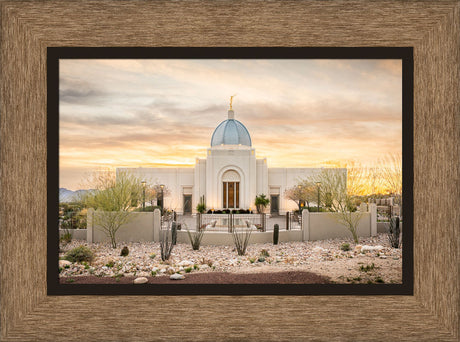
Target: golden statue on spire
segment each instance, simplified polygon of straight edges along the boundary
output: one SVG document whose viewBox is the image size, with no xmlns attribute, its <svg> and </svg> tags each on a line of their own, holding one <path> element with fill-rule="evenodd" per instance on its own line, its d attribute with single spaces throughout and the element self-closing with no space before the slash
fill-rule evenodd
<svg viewBox="0 0 460 342">
<path fill-rule="evenodd" d="M 233 99 L 236 95 L 236 94 L 230 97 L 230 110 L 232 110 L 232 103 Z"/>
</svg>

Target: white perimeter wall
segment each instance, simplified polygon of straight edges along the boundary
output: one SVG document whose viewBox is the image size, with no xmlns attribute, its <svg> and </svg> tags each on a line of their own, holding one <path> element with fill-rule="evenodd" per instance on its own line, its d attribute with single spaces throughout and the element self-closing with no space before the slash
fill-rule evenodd
<svg viewBox="0 0 460 342">
<path fill-rule="evenodd" d="M 310 213 L 304 209 L 302 216 L 302 230 L 290 231 L 280 230 L 279 235 L 280 242 L 295 241 L 321 240 L 339 238 L 353 238 L 347 227 L 337 221 L 334 217 L 335 213 Z M 159 241 L 160 221 L 160 214 L 158 209 L 153 212 L 133 212 L 131 221 L 121 227 L 116 236 L 118 242 L 126 242 Z M 358 236 L 362 237 L 377 236 L 377 214 L 375 205 L 370 205 L 370 211 L 362 213 L 362 217 L 358 225 Z M 87 216 L 86 240 L 91 243 L 94 242 L 108 242 L 109 238 L 98 227 L 94 225 L 92 217 L 94 210 L 89 208 Z M 231 233 L 206 231 L 202 241 L 202 245 L 233 245 L 233 238 Z M 250 243 L 263 243 L 272 242 L 273 232 L 253 232 L 250 239 Z M 178 231 L 178 243 L 189 243 L 188 233 L 184 230 Z"/>
<path fill-rule="evenodd" d="M 170 194 L 164 198 L 164 208 L 175 210 L 181 214 L 183 211 L 183 200 L 184 188 L 193 188 L 194 184 L 194 168 L 117 168 L 117 173 L 124 171 L 128 172 L 145 181 L 149 184 L 163 184 L 170 190 Z"/>
</svg>

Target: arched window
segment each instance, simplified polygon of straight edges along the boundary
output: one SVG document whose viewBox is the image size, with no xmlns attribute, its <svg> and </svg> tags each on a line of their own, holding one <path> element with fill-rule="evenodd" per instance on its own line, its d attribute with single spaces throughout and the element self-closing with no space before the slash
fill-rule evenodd
<svg viewBox="0 0 460 342">
<path fill-rule="evenodd" d="M 240 176 L 235 170 L 229 170 L 224 173 L 222 177 L 223 195 L 223 208 L 239 208 L 239 192 Z"/>
</svg>

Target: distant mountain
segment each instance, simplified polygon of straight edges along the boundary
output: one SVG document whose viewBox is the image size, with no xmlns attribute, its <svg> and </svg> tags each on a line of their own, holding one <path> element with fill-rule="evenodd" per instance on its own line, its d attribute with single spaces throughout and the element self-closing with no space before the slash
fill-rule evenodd
<svg viewBox="0 0 460 342">
<path fill-rule="evenodd" d="M 59 201 L 60 203 L 71 202 L 76 201 L 79 197 L 81 195 L 86 193 L 91 190 L 77 190 L 75 191 L 69 190 L 65 188 L 59 188 Z"/>
</svg>

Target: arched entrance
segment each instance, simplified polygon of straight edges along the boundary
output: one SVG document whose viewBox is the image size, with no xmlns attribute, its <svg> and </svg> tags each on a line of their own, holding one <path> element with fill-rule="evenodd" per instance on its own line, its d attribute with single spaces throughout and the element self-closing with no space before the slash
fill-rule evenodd
<svg viewBox="0 0 460 342">
<path fill-rule="evenodd" d="M 239 208 L 240 202 L 240 181 L 241 179 L 239 174 L 234 170 L 228 170 L 223 174 L 222 178 L 222 182 L 223 192 L 222 190 L 223 198 L 223 208 L 226 209 Z"/>
</svg>

